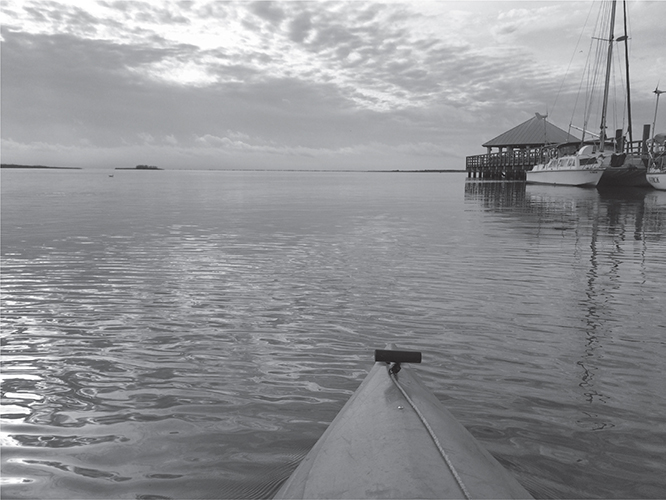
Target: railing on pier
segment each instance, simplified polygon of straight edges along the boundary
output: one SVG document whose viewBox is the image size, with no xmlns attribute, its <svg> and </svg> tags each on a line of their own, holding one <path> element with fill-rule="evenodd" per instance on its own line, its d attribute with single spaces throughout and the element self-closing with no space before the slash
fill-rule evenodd
<svg viewBox="0 0 666 500">
<path fill-rule="evenodd" d="M 535 164 L 544 161 L 544 153 L 542 148 L 534 148 L 500 152 L 470 156 L 466 157 L 466 170 L 469 177 L 478 178 L 499 179 L 524 179 L 526 171 L 531 169 Z"/>
<path fill-rule="evenodd" d="M 520 180 L 525 179 L 525 172 L 530 170 L 535 165 L 546 161 L 550 158 L 546 152 L 548 148 L 519 149 L 470 156 L 466 157 L 466 170 L 469 178 L 500 179 L 515 179 Z M 628 140 L 619 146 L 629 155 L 647 155 L 645 138 L 642 140 L 629 142 Z M 572 144 L 570 150 L 562 149 L 562 154 L 573 154 L 579 147 Z M 608 144 L 612 149 L 615 145 Z"/>
<path fill-rule="evenodd" d="M 631 142 L 627 141 L 625 145 L 625 152 L 631 155 L 646 155 L 648 150 L 647 151 L 647 146 L 645 140 L 641 140 L 637 141 L 633 141 Z"/>
</svg>

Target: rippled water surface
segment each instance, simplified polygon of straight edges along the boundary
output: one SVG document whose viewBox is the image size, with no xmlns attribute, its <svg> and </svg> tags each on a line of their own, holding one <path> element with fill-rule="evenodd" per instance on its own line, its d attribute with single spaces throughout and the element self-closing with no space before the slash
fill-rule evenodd
<svg viewBox="0 0 666 500">
<path fill-rule="evenodd" d="M 663 498 L 666 494 L 666 387 L 663 376 L 666 369 L 666 193 L 645 190 L 622 193 L 563 187 L 537 187 L 516 183 L 466 181 L 464 174 L 130 171 L 19 171 L 2 171 L 2 498 L 110 499 L 269 498 L 314 443 L 371 367 L 373 350 L 390 342 L 424 352 L 424 363 L 415 369 L 447 407 L 537 498 Z"/>
</svg>

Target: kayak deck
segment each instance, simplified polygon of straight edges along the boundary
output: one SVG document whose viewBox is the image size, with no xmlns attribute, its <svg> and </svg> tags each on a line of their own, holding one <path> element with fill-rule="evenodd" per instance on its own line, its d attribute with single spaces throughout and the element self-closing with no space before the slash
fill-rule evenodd
<svg viewBox="0 0 666 500">
<path fill-rule="evenodd" d="M 473 437 L 442 405 L 433 394 L 415 376 L 404 368 L 394 375 L 389 374 L 389 364 L 377 361 L 366 378 L 291 476 L 281 487 L 274 498 L 439 498 L 533 498 Z"/>
</svg>

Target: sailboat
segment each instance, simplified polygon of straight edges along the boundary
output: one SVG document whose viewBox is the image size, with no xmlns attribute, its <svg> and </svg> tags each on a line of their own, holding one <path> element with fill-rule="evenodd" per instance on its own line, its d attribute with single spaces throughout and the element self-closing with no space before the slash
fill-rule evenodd
<svg viewBox="0 0 666 500">
<path fill-rule="evenodd" d="M 594 186 L 604 181 L 609 184 L 634 185 L 645 182 L 645 168 L 640 157 L 636 158 L 625 153 L 616 151 L 618 145 L 608 140 L 606 133 L 606 121 L 608 105 L 613 48 L 614 41 L 627 41 L 627 35 L 615 39 L 614 35 L 616 11 L 616 0 L 612 1 L 606 63 L 606 67 L 600 130 L 596 140 L 585 141 L 585 129 L 583 129 L 583 138 L 579 144 L 564 144 L 552 147 L 546 153 L 547 161 L 537 164 L 530 170 L 526 172 L 526 182 L 531 183 L 582 186 Z M 639 182 L 627 181 L 637 176 Z M 626 31 L 626 5 L 625 7 L 625 33 Z M 628 132 L 631 133 L 631 125 Z"/>
<path fill-rule="evenodd" d="M 646 175 L 647 182 L 656 189 L 661 190 L 666 190 L 666 133 L 656 134 L 650 141 L 649 148 L 648 168 Z M 654 92 L 656 96 L 655 112 L 652 130 L 656 131 L 656 124 L 659 96 L 666 91 L 659 90 L 657 86 Z"/>
<path fill-rule="evenodd" d="M 627 1 L 623 0 L 624 34 L 614 41 L 624 43 L 626 83 L 627 115 L 627 130 L 628 142 L 621 137 L 622 130 L 617 131 L 621 136 L 617 137 L 615 147 L 618 151 L 617 154 L 612 155 L 610 163 L 603 174 L 599 184 L 607 186 L 637 187 L 648 186 L 645 176 L 646 170 L 646 163 L 641 153 L 633 142 L 631 106 L 631 92 L 629 70 L 629 51 L 628 42 L 629 38 L 627 26 Z M 610 42 L 612 46 L 613 31 L 611 30 Z"/>
</svg>

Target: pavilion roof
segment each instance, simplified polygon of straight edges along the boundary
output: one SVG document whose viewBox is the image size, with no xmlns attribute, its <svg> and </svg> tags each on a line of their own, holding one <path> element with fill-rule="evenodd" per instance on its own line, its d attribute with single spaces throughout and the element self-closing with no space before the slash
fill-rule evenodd
<svg viewBox="0 0 666 500">
<path fill-rule="evenodd" d="M 570 142 L 578 141 L 579 139 L 558 127 L 547 121 L 547 117 L 536 113 L 534 117 L 494 138 L 482 145 L 484 147 L 531 147 L 541 146 L 547 144 Z"/>
</svg>

